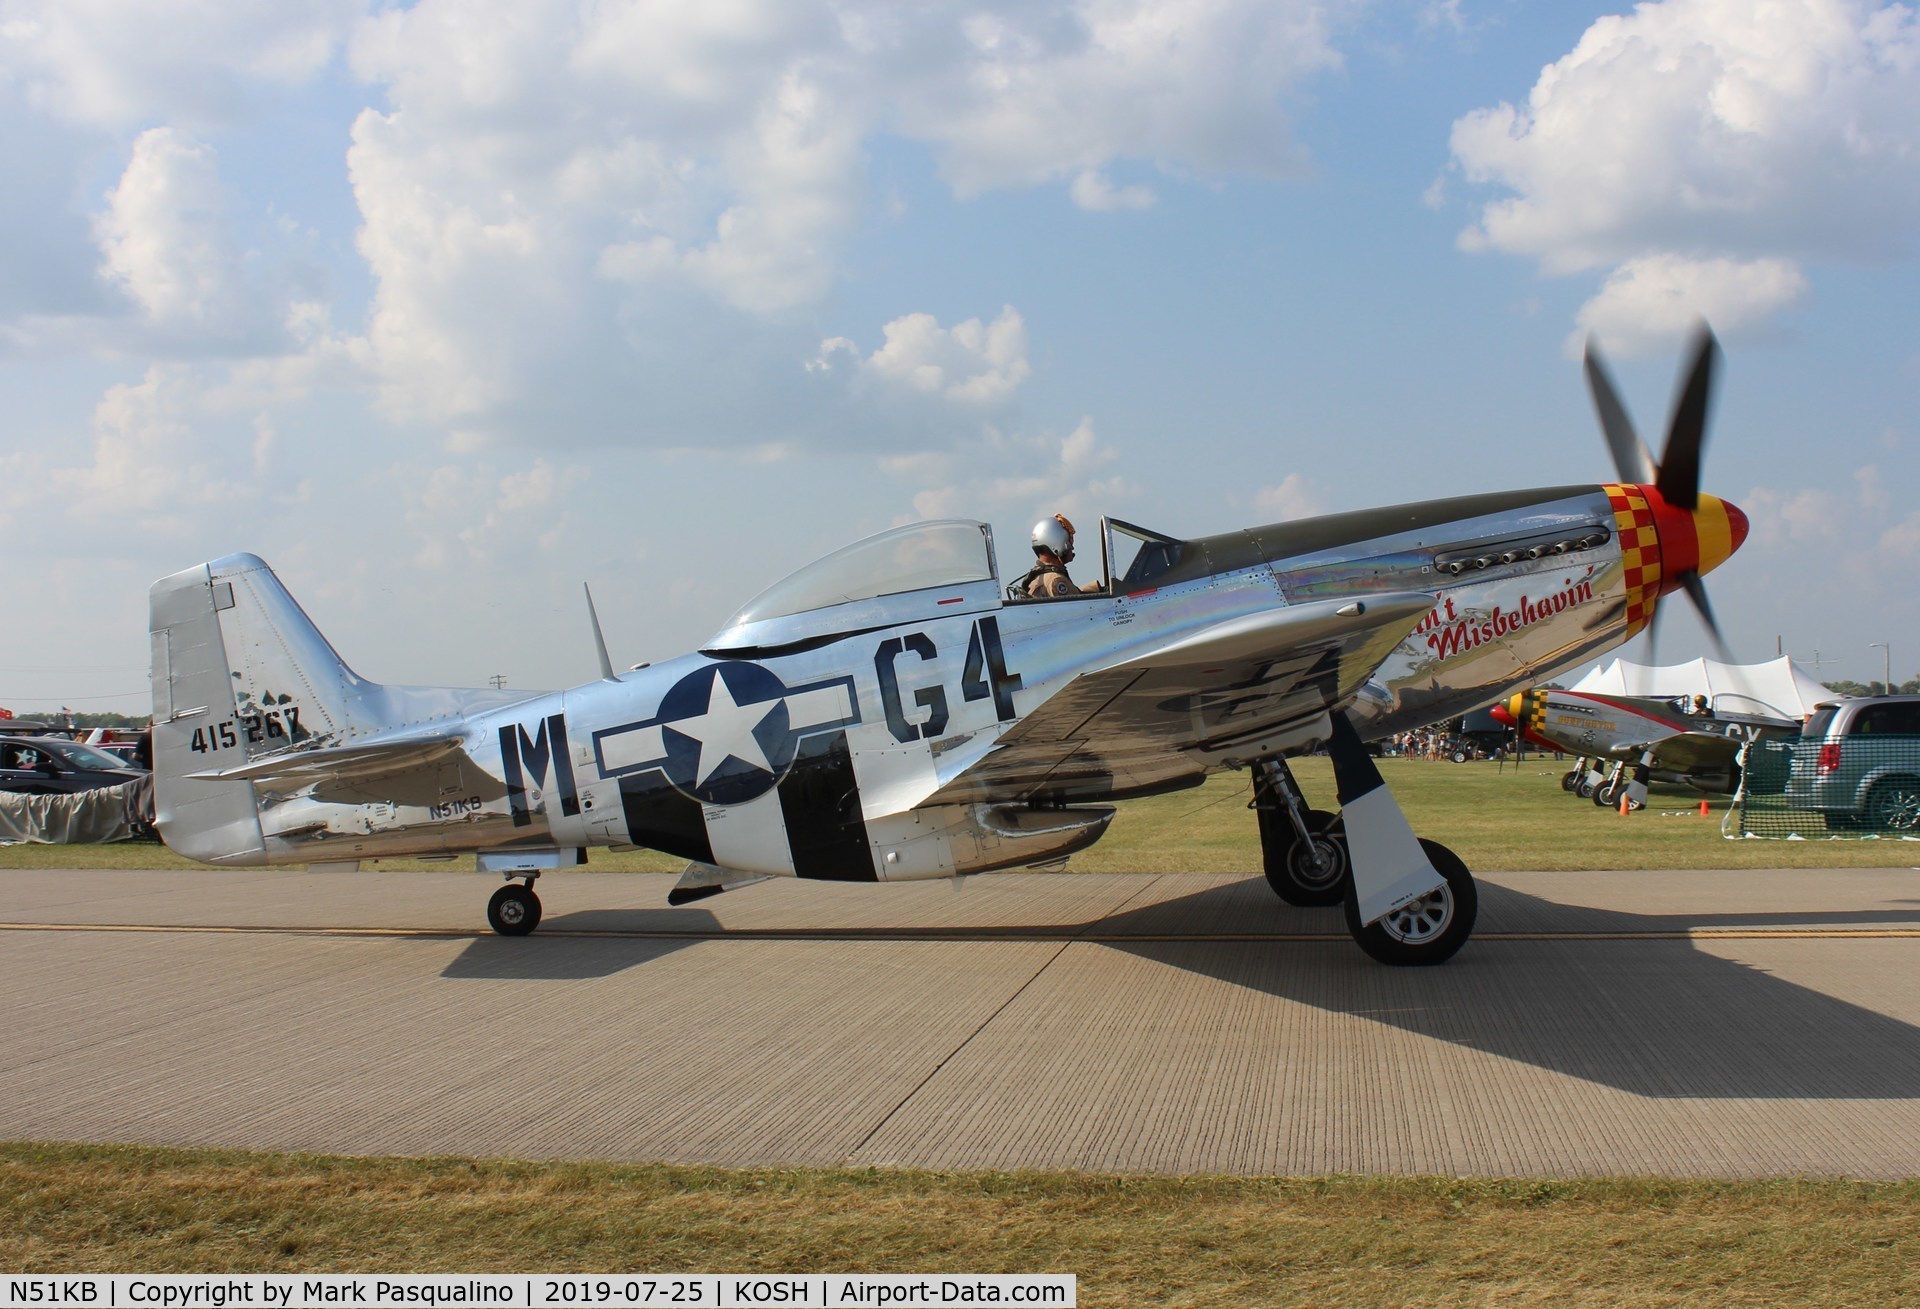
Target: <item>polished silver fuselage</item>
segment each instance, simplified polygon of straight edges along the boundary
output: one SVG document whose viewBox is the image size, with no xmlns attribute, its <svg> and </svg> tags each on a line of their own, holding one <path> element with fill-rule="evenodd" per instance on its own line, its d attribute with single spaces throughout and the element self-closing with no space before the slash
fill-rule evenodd
<svg viewBox="0 0 1920 1309">
<path fill-rule="evenodd" d="M 1004 577 L 853 601 L 724 631 L 702 651 L 560 692 L 524 697 L 373 686 L 350 677 L 342 694 L 385 698 L 340 721 L 391 721 L 396 711 L 458 733 L 461 748 L 406 775 L 257 789 L 260 846 L 219 862 L 281 863 L 533 847 L 646 846 L 739 872 L 867 880 L 955 875 L 1058 857 L 1104 832 L 1114 799 L 1176 789 L 1263 755 L 1300 753 L 1325 741 L 1329 713 L 1342 710 L 1372 739 L 1462 714 L 1588 661 L 1628 635 L 1622 553 L 1606 488 L 1595 486 L 1478 496 L 1334 516 L 1185 541 L 1097 593 L 1050 601 L 1009 601 Z M 1039 742 L 1016 736 L 1022 722 L 1084 676 L 1229 622 L 1293 606 L 1431 595 L 1427 614 L 1357 673 L 1288 649 L 1214 683 L 1201 678 L 1137 712 L 1109 713 L 1080 739 L 1067 722 Z M 265 690 L 235 671 L 242 713 Z"/>
</svg>

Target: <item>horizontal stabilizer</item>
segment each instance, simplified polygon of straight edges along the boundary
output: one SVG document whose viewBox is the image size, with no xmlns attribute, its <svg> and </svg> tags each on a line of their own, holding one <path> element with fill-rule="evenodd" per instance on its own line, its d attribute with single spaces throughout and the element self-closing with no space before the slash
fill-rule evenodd
<svg viewBox="0 0 1920 1309">
<path fill-rule="evenodd" d="M 319 782 L 363 782 L 436 762 L 462 750 L 463 733 L 456 729 L 442 729 L 430 732 L 397 735 L 381 739 L 366 739 L 345 745 L 289 750 L 263 756 L 230 768 L 185 774 L 188 779 L 206 781 L 248 781 L 269 790 L 296 789 Z"/>
</svg>

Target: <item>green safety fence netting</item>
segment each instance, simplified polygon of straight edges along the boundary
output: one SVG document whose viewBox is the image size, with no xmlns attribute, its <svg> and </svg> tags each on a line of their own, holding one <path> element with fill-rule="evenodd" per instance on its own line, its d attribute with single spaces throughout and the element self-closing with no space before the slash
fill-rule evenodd
<svg viewBox="0 0 1920 1309">
<path fill-rule="evenodd" d="M 1833 741 L 1814 739 L 1757 740 L 1747 747 L 1740 791 L 1723 830 L 1730 836 L 1809 839 L 1864 838 L 1920 840 L 1920 736 L 1855 736 Z"/>
</svg>

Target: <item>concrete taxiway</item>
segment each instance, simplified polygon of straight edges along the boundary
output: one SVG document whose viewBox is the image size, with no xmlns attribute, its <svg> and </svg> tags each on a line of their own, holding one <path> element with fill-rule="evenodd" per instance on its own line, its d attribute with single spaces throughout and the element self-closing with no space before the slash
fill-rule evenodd
<svg viewBox="0 0 1920 1309">
<path fill-rule="evenodd" d="M 495 882 L 472 873 L 0 870 L 0 984 L 13 1001 L 0 1059 L 0 1138 L 123 1141 L 321 1151 L 765 1164 L 1250 1173 L 1920 1175 L 1920 870 L 1485 874 L 1477 937 L 1441 969 L 1386 969 L 1348 942 L 1335 911 L 1282 907 L 1256 876 L 1021 874 L 895 886 L 768 882 L 675 910 L 664 904 L 670 876 L 569 873 L 540 880 L 547 918 L 536 936 L 509 941 L 485 932 L 482 908 Z"/>
</svg>

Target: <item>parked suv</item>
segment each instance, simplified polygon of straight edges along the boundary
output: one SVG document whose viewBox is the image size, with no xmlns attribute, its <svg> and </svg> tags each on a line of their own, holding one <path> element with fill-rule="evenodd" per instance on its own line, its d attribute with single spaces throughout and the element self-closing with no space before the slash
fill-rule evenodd
<svg viewBox="0 0 1920 1309">
<path fill-rule="evenodd" d="M 122 784 L 148 775 L 145 770 L 128 767 L 124 761 L 97 749 L 64 738 L 0 736 L 0 791 L 34 794 L 63 794 Z"/>
<path fill-rule="evenodd" d="M 1824 814 L 1830 830 L 1860 829 L 1920 832 L 1920 694 L 1856 698 L 1819 704 L 1804 725 L 1787 786 L 1789 802 Z"/>
</svg>

